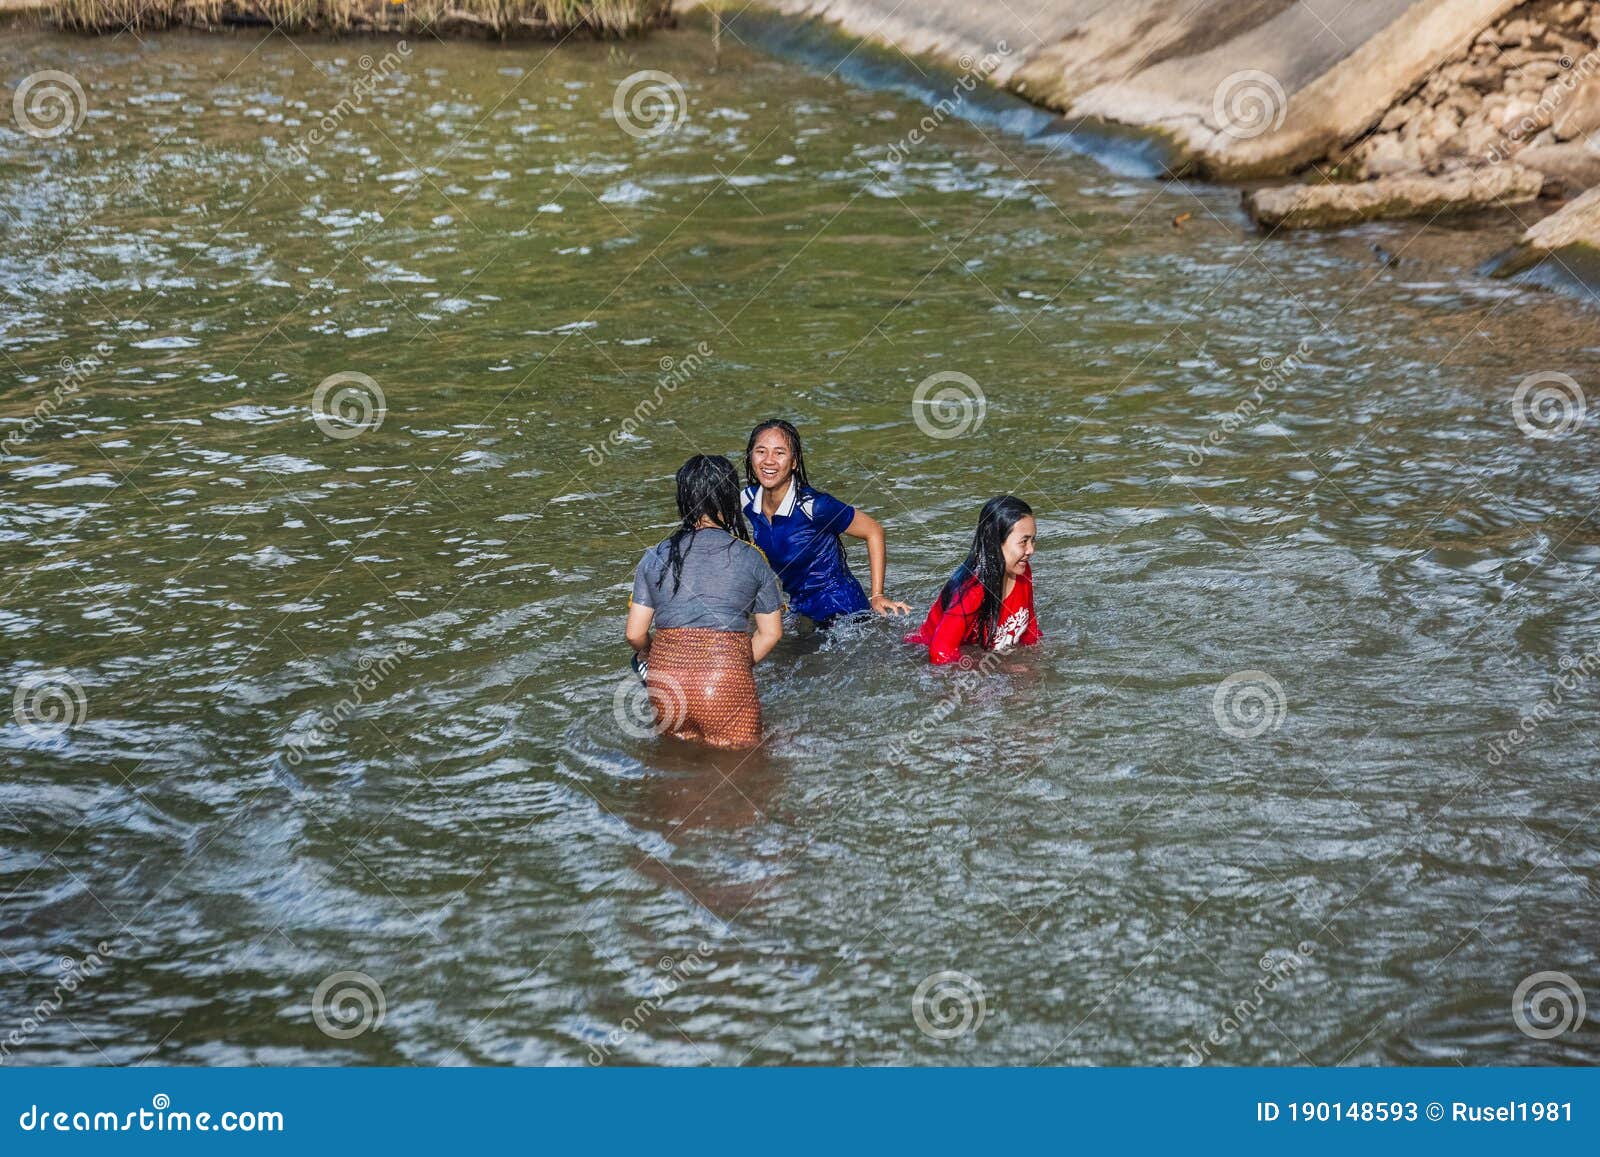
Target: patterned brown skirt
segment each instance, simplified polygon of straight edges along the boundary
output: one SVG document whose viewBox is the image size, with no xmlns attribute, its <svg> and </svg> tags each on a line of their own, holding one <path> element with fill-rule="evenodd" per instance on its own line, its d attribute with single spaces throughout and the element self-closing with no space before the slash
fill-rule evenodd
<svg viewBox="0 0 1600 1157">
<path fill-rule="evenodd" d="M 742 749 L 755 747 L 761 740 L 761 712 L 754 679 L 751 640 L 749 634 L 700 628 L 657 629 L 648 656 L 647 690 L 662 734 L 719 748 Z"/>
</svg>

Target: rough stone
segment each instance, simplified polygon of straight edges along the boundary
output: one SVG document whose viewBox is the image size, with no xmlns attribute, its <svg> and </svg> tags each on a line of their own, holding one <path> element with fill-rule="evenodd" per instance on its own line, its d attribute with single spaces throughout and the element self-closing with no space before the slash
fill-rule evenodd
<svg viewBox="0 0 1600 1157">
<path fill-rule="evenodd" d="M 1600 153 L 1579 143 L 1567 143 L 1548 145 L 1531 145 L 1517 153 L 1516 163 L 1541 173 L 1546 177 L 1544 194 L 1570 195 L 1600 185 Z"/>
<path fill-rule="evenodd" d="M 1379 133 L 1390 133 L 1400 128 L 1414 115 L 1416 110 L 1408 105 L 1396 105 L 1387 112 L 1375 130 Z"/>
<path fill-rule="evenodd" d="M 1483 93 L 1497 92 L 1501 87 L 1504 79 L 1504 70 L 1496 64 L 1484 63 L 1469 66 L 1461 71 L 1458 78 L 1459 84 Z"/>
<path fill-rule="evenodd" d="M 1431 106 L 1437 104 L 1451 94 L 1454 89 L 1454 82 L 1449 78 L 1441 74 L 1437 73 L 1431 76 L 1423 88 L 1421 94 L 1424 104 Z"/>
<path fill-rule="evenodd" d="M 1537 103 L 1519 97 L 1512 100 L 1489 117 L 1489 123 L 1502 130 L 1507 130 L 1533 118 L 1537 112 Z"/>
<path fill-rule="evenodd" d="M 1556 61 L 1541 59 L 1528 62 L 1519 68 L 1512 79 L 1520 86 L 1535 86 L 1542 89 L 1544 84 L 1560 75 L 1563 71 Z"/>
<path fill-rule="evenodd" d="M 1557 140 L 1565 141 L 1600 130 L 1600 77 L 1592 77 L 1578 86 L 1561 104 L 1552 123 L 1552 130 Z"/>
<path fill-rule="evenodd" d="M 1496 38 L 1497 42 L 1502 45 L 1527 45 L 1545 33 L 1547 27 L 1543 24 L 1524 19 L 1515 19 L 1505 23 L 1500 29 Z"/>
<path fill-rule="evenodd" d="M 1244 205 L 1254 220 L 1265 227 L 1306 228 L 1336 227 L 1375 219 L 1437 215 L 1442 213 L 1471 211 L 1499 205 L 1522 203 L 1536 199 L 1545 181 L 1542 174 L 1511 164 L 1462 171 L 1445 177 L 1399 176 L 1349 184 L 1290 185 L 1251 191 L 1244 195 Z"/>
<path fill-rule="evenodd" d="M 1502 52 L 1499 58 L 1503 66 L 1508 69 L 1514 69 L 1532 62 L 1541 58 L 1539 54 L 1524 48 L 1512 48 Z"/>
<path fill-rule="evenodd" d="M 1369 178 L 1395 174 L 1414 168 L 1414 162 L 1406 153 L 1397 137 L 1389 134 L 1375 139 L 1358 159 L 1358 171 L 1365 177 Z"/>
<path fill-rule="evenodd" d="M 1597 277 L 1600 273 L 1600 186 L 1590 190 L 1526 230 L 1515 247 L 1496 262 L 1493 276 L 1504 277 L 1526 271 L 1550 258 L 1558 260 L 1564 273 L 1578 281 L 1592 298 Z"/>
<path fill-rule="evenodd" d="M 1556 212 L 1531 226 L 1520 239 L 1521 243 L 1549 251 L 1580 242 L 1600 246 L 1600 189 L 1593 189 Z"/>
<path fill-rule="evenodd" d="M 1438 152 L 1445 157 L 1471 158 L 1486 162 L 1496 155 L 1497 151 L 1504 153 L 1510 146 L 1503 134 L 1491 124 L 1481 121 L 1473 121 L 1464 126 L 1460 131 L 1438 145 Z"/>
</svg>

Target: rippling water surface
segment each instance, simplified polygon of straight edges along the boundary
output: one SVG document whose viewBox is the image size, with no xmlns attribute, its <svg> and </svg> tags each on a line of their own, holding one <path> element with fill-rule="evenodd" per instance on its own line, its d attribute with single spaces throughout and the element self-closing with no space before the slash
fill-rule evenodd
<svg viewBox="0 0 1600 1157">
<path fill-rule="evenodd" d="M 32 1063 L 1187 1063 L 1200 1043 L 1220 1063 L 1571 1062 L 1600 1058 L 1594 1024 L 1546 1041 L 1518 1030 L 1510 998 L 1532 973 L 1562 971 L 1599 999 L 1599 473 L 1593 421 L 1560 439 L 1530 439 L 1515 423 L 1514 388 L 1540 370 L 1600 381 L 1600 316 L 1571 300 L 1477 279 L 1470 269 L 1508 234 L 1471 224 L 1269 240 L 1249 229 L 1230 190 L 1130 178 L 984 122 L 946 121 L 890 165 L 927 105 L 728 40 L 719 66 L 701 30 L 619 47 L 421 43 L 385 72 L 386 43 L 182 36 L 88 40 L 12 30 L 0 44 L 0 77 L 68 70 L 89 101 L 77 131 L 42 141 L 0 125 L 0 353 L 5 358 L 0 687 L 63 708 L 76 727 L 0 727 L 0 1032 L 51 996 L 62 961 L 108 955 L 11 1054 Z M 960 554 L 982 498 L 1014 489 L 1040 511 L 1039 606 L 1047 641 L 978 679 L 931 671 L 887 623 L 788 637 L 759 675 L 771 735 L 754 755 L 709 755 L 626 734 L 613 708 L 630 687 L 620 629 L 633 563 L 673 522 L 670 474 L 691 451 L 738 452 L 752 422 L 778 413 L 801 425 L 814 481 L 885 521 L 894 593 L 923 608 Z M 612 116 L 617 83 L 645 68 L 681 78 L 688 112 L 677 131 L 636 138 Z M 930 438 L 913 419 L 913 389 L 941 370 L 969 375 L 987 406 L 963 437 Z M 315 420 L 313 390 L 336 373 L 366 374 L 386 399 L 377 428 Z M 362 972 L 382 992 L 383 1020 L 352 1037 L 341 1019 L 338 972 Z"/>
</svg>

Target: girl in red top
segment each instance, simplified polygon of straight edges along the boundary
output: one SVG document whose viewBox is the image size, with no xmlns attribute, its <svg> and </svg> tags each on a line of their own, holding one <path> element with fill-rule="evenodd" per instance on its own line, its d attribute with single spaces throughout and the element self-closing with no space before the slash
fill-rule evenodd
<svg viewBox="0 0 1600 1157">
<path fill-rule="evenodd" d="M 983 507 L 969 555 L 940 592 L 919 631 L 906 637 L 905 642 L 928 646 L 931 663 L 940 664 L 958 661 L 962 645 L 976 643 L 989 650 L 1003 651 L 1017 645 L 1034 645 L 1042 636 L 1035 616 L 1030 561 L 1036 547 L 1036 522 L 1030 506 L 1016 496 L 1002 495 L 989 500 Z"/>
</svg>

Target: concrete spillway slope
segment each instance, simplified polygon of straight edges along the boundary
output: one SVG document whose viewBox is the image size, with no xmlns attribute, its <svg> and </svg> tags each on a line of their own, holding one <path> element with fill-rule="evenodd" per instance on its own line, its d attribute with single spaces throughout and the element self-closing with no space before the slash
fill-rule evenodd
<svg viewBox="0 0 1600 1157">
<path fill-rule="evenodd" d="M 762 5 L 788 14 L 826 19 L 852 35 L 882 41 L 912 55 L 929 54 L 955 62 L 1008 48 L 989 80 L 1072 117 L 1092 117 L 1157 133 L 1171 140 L 1175 166 L 1222 178 L 1281 176 L 1358 137 L 1450 55 L 1461 51 L 1481 30 L 1517 5 L 1518 0 L 1066 0 L 761 0 Z"/>
</svg>

